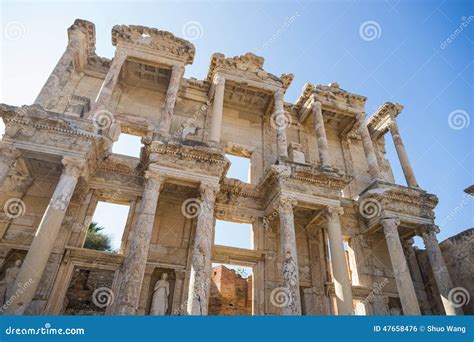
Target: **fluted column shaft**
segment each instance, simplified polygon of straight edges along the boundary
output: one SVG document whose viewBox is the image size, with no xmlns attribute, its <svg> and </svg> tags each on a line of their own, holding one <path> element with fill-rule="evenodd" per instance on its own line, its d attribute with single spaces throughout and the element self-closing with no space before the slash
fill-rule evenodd
<svg viewBox="0 0 474 342">
<path fill-rule="evenodd" d="M 421 236 L 425 245 L 427 253 L 432 269 L 434 277 L 445 311 L 446 315 L 463 315 L 463 311 L 460 307 L 456 307 L 450 300 L 449 293 L 453 288 L 453 284 L 436 237 L 438 230 L 435 226 L 428 225 L 422 228 Z"/>
<path fill-rule="evenodd" d="M 359 127 L 359 131 L 362 141 L 364 152 L 366 156 L 367 161 L 370 175 L 373 181 L 380 178 L 380 170 L 372 140 L 365 121 L 365 113 L 357 113 L 357 119 Z"/>
<path fill-rule="evenodd" d="M 181 80 L 184 73 L 184 66 L 178 65 L 172 66 L 170 79 L 167 91 L 164 105 L 162 113 L 161 118 L 159 129 L 160 133 L 169 133 L 172 119 L 174 113 L 174 109 Z"/>
<path fill-rule="evenodd" d="M 200 189 L 201 198 L 200 211 L 198 218 L 193 248 L 192 261 L 188 294 L 187 311 L 189 315 L 208 315 L 208 305 L 210 289 L 211 269 L 211 252 L 214 234 L 214 210 L 215 198 L 218 187 L 214 185 L 205 184 L 201 184 Z"/>
<path fill-rule="evenodd" d="M 338 311 L 338 315 L 353 315 L 353 309 L 352 290 L 347 270 L 348 270 L 341 229 L 340 218 L 339 216 L 342 212 L 342 208 L 327 208 L 326 216 L 328 227 L 328 234 L 330 249 L 331 261 L 334 279 L 334 284 Z"/>
<path fill-rule="evenodd" d="M 421 314 L 415 290 L 403 249 L 398 232 L 399 219 L 395 218 L 385 218 L 381 220 L 383 228 L 391 262 L 404 315 L 419 315 Z"/>
<path fill-rule="evenodd" d="M 286 130 L 288 123 L 285 116 L 284 107 L 284 89 L 280 88 L 274 92 L 274 110 L 273 119 L 275 124 L 277 139 L 277 144 L 278 158 L 283 157 L 288 158 L 288 152 L 287 143 Z"/>
<path fill-rule="evenodd" d="M 312 111 L 314 115 L 315 129 L 319 154 L 320 161 L 322 168 L 330 168 L 331 166 L 329 160 L 329 152 L 327 139 L 324 121 L 322 114 L 321 103 L 317 100 L 312 107 Z"/>
<path fill-rule="evenodd" d="M 215 88 L 214 98 L 212 110 L 212 115 L 211 124 L 210 135 L 209 139 L 214 142 L 220 143 L 222 123 L 223 111 L 224 98 L 225 84 L 225 78 L 219 75 L 217 75 L 214 80 Z"/>
<path fill-rule="evenodd" d="M 33 299 L 39 284 L 60 229 L 62 223 L 67 209 L 80 175 L 84 171 L 85 165 L 84 161 L 68 157 L 64 157 L 62 161 L 64 168 L 48 206 L 43 216 L 15 282 L 18 286 L 23 288 L 23 291 L 17 291 L 18 295 L 11 305 L 6 309 L 6 314 L 13 315 L 22 315 L 25 311 Z"/>
<path fill-rule="evenodd" d="M 164 176 L 152 174 L 147 171 L 145 186 L 139 210 L 137 219 L 132 231 L 132 238 L 129 244 L 122 268 L 122 273 L 120 289 L 117 297 L 116 312 L 120 315 L 135 315 L 138 307 L 141 288 L 144 276 L 152 234 L 159 195 L 165 180 Z"/>
<path fill-rule="evenodd" d="M 396 120 L 392 119 L 390 123 L 389 128 L 401 165 L 407 184 L 411 187 L 418 187 L 417 181 L 414 173 L 410 163 L 408 157 L 405 147 L 402 140 Z"/>
<path fill-rule="evenodd" d="M 301 303 L 299 287 L 299 276 L 297 255 L 296 242 L 293 208 L 293 202 L 291 199 L 283 198 L 280 201 L 278 208 L 278 212 L 280 221 L 280 237 L 281 253 L 283 260 L 283 264 L 282 268 L 283 274 L 283 288 L 285 289 L 288 299 L 288 304 L 282 307 L 283 315 L 301 315 Z"/>
</svg>

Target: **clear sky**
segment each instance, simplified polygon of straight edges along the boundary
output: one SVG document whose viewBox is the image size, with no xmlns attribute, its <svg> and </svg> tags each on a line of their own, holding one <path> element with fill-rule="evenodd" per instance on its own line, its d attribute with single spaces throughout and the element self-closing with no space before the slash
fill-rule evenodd
<svg viewBox="0 0 474 342">
<path fill-rule="evenodd" d="M 440 240 L 474 226 L 474 204 L 462 190 L 473 183 L 474 164 L 473 151 L 474 20 L 473 1 L 386 1 L 264 1 L 254 2 L 221 1 L 207 2 L 175 1 L 166 2 L 146 1 L 78 1 L 67 3 L 56 1 L 44 2 L 22 1 L 18 2 L 2 1 L 1 78 L 0 101 L 11 105 L 31 104 L 64 50 L 67 40 L 66 30 L 77 17 L 95 22 L 97 34 L 97 54 L 110 58 L 114 55 L 110 31 L 114 24 L 135 24 L 155 27 L 191 40 L 196 47 L 196 57 L 193 65 L 187 67 L 185 76 L 203 79 L 207 73 L 211 53 L 222 52 L 228 57 L 251 51 L 265 57 L 265 69 L 277 75 L 292 72 L 295 78 L 286 95 L 286 100 L 294 103 L 306 82 L 325 84 L 336 81 L 342 88 L 368 97 L 366 108 L 369 115 L 384 101 L 399 102 L 406 107 L 398 119 L 400 130 L 419 184 L 424 189 L 439 196 L 440 202 L 436 210 L 437 221 L 441 228 Z M 391 140 L 387 134 L 388 154 L 398 183 L 405 183 Z"/>
</svg>

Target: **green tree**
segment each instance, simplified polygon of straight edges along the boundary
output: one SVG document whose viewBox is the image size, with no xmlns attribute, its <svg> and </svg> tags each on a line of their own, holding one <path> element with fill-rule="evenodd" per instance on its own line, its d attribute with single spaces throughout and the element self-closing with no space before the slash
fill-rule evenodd
<svg viewBox="0 0 474 342">
<path fill-rule="evenodd" d="M 89 226 L 85 243 L 84 248 L 102 251 L 106 251 L 110 252 L 114 251 L 111 245 L 111 238 L 101 231 L 106 228 L 99 226 L 97 222 L 92 222 Z"/>
</svg>

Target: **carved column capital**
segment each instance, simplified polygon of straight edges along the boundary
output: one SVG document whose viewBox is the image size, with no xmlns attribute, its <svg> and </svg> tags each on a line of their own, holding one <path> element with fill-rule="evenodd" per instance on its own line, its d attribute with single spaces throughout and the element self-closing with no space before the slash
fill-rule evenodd
<svg viewBox="0 0 474 342">
<path fill-rule="evenodd" d="M 224 86 L 225 84 L 225 77 L 219 74 L 216 74 L 213 80 L 213 83 L 217 86 Z"/>
<path fill-rule="evenodd" d="M 156 187 L 158 190 L 162 190 L 161 189 L 164 184 L 166 180 L 166 176 L 163 174 L 150 171 L 145 171 L 145 175 L 144 176 L 147 181 L 148 182 L 152 182 L 156 183 Z"/>
<path fill-rule="evenodd" d="M 380 221 L 383 226 L 387 226 L 394 227 L 397 229 L 400 224 L 400 219 L 397 217 L 385 217 L 380 220 Z"/>
<path fill-rule="evenodd" d="M 220 187 L 219 184 L 217 184 L 206 182 L 201 182 L 199 189 L 201 194 L 207 193 L 211 193 L 211 192 L 215 195 L 220 191 Z"/>
<path fill-rule="evenodd" d="M 311 106 L 313 112 L 318 111 L 316 110 L 321 110 L 321 102 L 317 101 L 315 101 L 314 103 L 313 101 L 312 108 Z"/>
<path fill-rule="evenodd" d="M 344 212 L 343 208 L 341 207 L 332 207 L 328 206 L 327 208 L 326 206 L 325 213 L 326 217 L 328 220 L 332 220 L 338 218 L 338 216 L 341 216 Z"/>
<path fill-rule="evenodd" d="M 283 195 L 285 196 L 280 196 L 277 203 L 277 208 L 279 211 L 283 211 L 290 210 L 292 211 L 295 206 L 296 206 L 297 202 L 296 198 L 293 196 L 287 196 Z"/>
<path fill-rule="evenodd" d="M 85 160 L 67 156 L 62 159 L 61 163 L 63 164 L 64 168 L 63 173 L 66 175 L 71 176 L 75 178 L 79 178 L 79 177 L 84 175 L 87 169 L 87 164 Z"/>
<path fill-rule="evenodd" d="M 439 227 L 433 224 L 425 224 L 420 227 L 419 232 L 419 236 L 421 236 L 425 242 L 428 240 L 434 239 L 437 243 L 436 233 L 437 235 L 440 231 Z"/>
</svg>

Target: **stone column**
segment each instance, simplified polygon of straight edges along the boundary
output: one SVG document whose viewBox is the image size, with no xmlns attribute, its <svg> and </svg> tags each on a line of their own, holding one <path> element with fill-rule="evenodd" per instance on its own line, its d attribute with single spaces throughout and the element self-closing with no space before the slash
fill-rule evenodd
<svg viewBox="0 0 474 342">
<path fill-rule="evenodd" d="M 163 110 L 161 114 L 161 119 L 159 127 L 159 131 L 166 134 L 169 133 L 172 119 L 174 113 L 174 109 L 181 80 L 184 73 L 184 66 L 180 65 L 174 65 L 171 70 L 171 74 L 167 91 L 164 105 Z"/>
<path fill-rule="evenodd" d="M 214 211 L 215 197 L 218 190 L 217 186 L 208 184 L 202 183 L 200 187 L 201 200 L 200 207 L 200 212 L 197 220 L 197 224 L 193 247 L 190 278 L 188 294 L 187 311 L 189 315 L 208 315 L 208 304 L 210 288 L 211 272 L 211 251 L 214 234 Z"/>
<path fill-rule="evenodd" d="M 312 111 L 314 115 L 315 125 L 315 129 L 319 154 L 321 166 L 326 169 L 330 169 L 331 167 L 329 160 L 329 153 L 325 127 L 324 120 L 322 115 L 321 104 L 318 100 L 312 104 Z"/>
<path fill-rule="evenodd" d="M 406 181 L 409 187 L 418 187 L 418 186 L 413 170 L 409 161 L 407 153 L 399 132 L 399 129 L 396 120 L 392 117 L 389 127 L 390 132 L 397 152 Z"/>
<path fill-rule="evenodd" d="M 4 143 L 0 143 L 0 186 L 2 185 L 6 178 L 10 170 L 13 166 L 17 159 L 21 156 L 21 152 L 12 146 L 8 145 Z"/>
<path fill-rule="evenodd" d="M 343 213 L 342 208 L 335 208 L 327 207 L 326 216 L 328 227 L 328 234 L 330 249 L 331 261 L 334 279 L 334 284 L 338 311 L 338 315 L 353 315 L 353 309 L 352 290 L 347 270 L 348 270 L 343 241 L 341 229 L 340 219 L 339 215 Z"/>
<path fill-rule="evenodd" d="M 372 140 L 365 121 L 365 113 L 357 113 L 357 119 L 359 127 L 359 132 L 362 140 L 364 152 L 366 156 L 367 161 L 370 175 L 373 180 L 380 179 L 380 169 L 378 164 L 376 155 Z"/>
<path fill-rule="evenodd" d="M 220 143 L 223 112 L 224 97 L 225 83 L 225 78 L 217 74 L 214 80 L 215 89 L 213 105 L 212 110 L 212 115 L 210 133 L 209 139 L 214 142 Z"/>
<path fill-rule="evenodd" d="M 15 281 L 18 286 L 23 288 L 23 291 L 18 291 L 18 295 L 14 302 L 6 310 L 6 315 L 22 315 L 30 304 L 34 297 L 54 245 L 71 198 L 79 177 L 84 170 L 85 166 L 85 161 L 69 157 L 64 157 L 62 161 L 64 168 L 56 187 L 52 197 L 40 223 L 21 268 Z"/>
<path fill-rule="evenodd" d="M 421 236 L 425 245 L 427 253 L 432 269 L 438 290 L 440 294 L 443 305 L 446 315 L 463 315 L 463 310 L 459 307 L 454 307 L 448 296 L 450 290 L 454 288 L 446 265 L 435 234 L 439 232 L 438 226 L 430 225 L 424 225 L 421 231 Z"/>
<path fill-rule="evenodd" d="M 301 315 L 301 302 L 299 284 L 299 276 L 296 243 L 296 239 L 293 210 L 294 200 L 287 198 L 281 198 L 278 207 L 278 211 L 280 222 L 280 249 L 283 260 L 282 270 L 283 272 L 283 287 L 288 300 L 288 304 L 282 307 L 282 311 L 283 315 Z"/>
<path fill-rule="evenodd" d="M 61 95 L 63 87 L 66 85 L 73 69 L 80 71 L 84 67 L 87 62 L 87 53 L 86 48 L 87 44 L 87 34 L 83 31 L 87 28 L 74 24 L 68 29 L 68 44 L 65 51 L 53 70 L 37 97 L 34 103 L 40 105 L 46 109 L 50 109 L 52 104 L 56 103 Z"/>
<path fill-rule="evenodd" d="M 116 311 L 118 315 L 135 315 L 138 308 L 140 295 L 148 254 L 155 218 L 159 194 L 163 185 L 165 180 L 163 176 L 154 174 L 147 170 L 144 190 L 136 221 L 132 231 L 132 236 L 128 246 L 122 269 L 121 283 L 119 293 L 117 297 Z"/>
<path fill-rule="evenodd" d="M 381 221 L 384 231 L 388 250 L 401 302 L 404 315 L 421 315 L 421 314 L 412 279 L 408 267 L 398 232 L 398 226 L 401 221 L 397 218 L 383 218 Z"/>
<path fill-rule="evenodd" d="M 277 144 L 278 158 L 283 157 L 288 158 L 286 130 L 288 124 L 285 116 L 284 107 L 284 89 L 280 88 L 274 92 L 274 111 L 273 118 L 275 125 L 277 137 Z"/>
<path fill-rule="evenodd" d="M 114 57 L 105 78 L 96 100 L 96 102 L 94 103 L 90 112 L 92 116 L 100 110 L 109 110 L 108 106 L 112 96 L 114 90 L 117 84 L 120 72 L 127 57 L 125 53 L 117 49 Z"/>
</svg>

